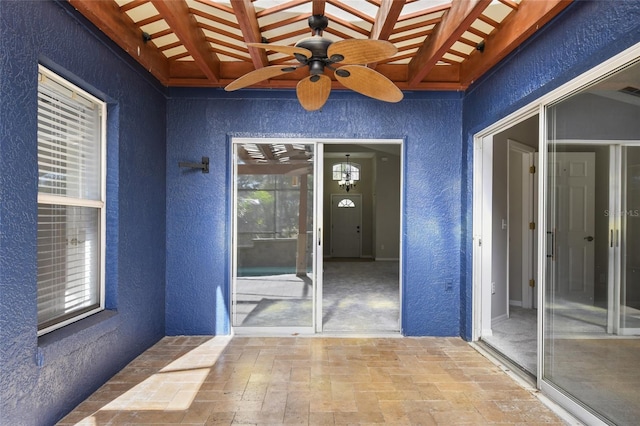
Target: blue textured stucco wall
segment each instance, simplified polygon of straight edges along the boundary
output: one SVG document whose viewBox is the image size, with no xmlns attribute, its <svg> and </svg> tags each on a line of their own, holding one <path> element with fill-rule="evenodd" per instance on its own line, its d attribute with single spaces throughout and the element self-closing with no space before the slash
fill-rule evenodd
<svg viewBox="0 0 640 426">
<path fill-rule="evenodd" d="M 0 1 L 0 425 L 49 425 L 58 420 L 134 357 L 164 336 L 165 266 L 165 241 L 166 99 L 163 88 L 145 76 L 145 72 L 119 53 L 113 44 L 94 34 L 67 4 L 50 1 Z M 112 311 L 94 316 L 39 339 L 37 335 L 36 302 L 37 154 L 37 68 L 39 61 L 108 102 L 109 117 L 108 132 L 107 304 Z"/>
<path fill-rule="evenodd" d="M 499 64 L 465 93 L 463 112 L 464 121 L 463 178 L 462 198 L 463 214 L 462 268 L 461 309 L 461 335 L 467 339 L 471 339 L 472 321 L 471 316 L 472 281 L 471 264 L 472 242 L 472 197 L 473 135 L 511 113 L 525 106 L 558 87 L 640 41 L 640 1 L 609 1 L 577 0 L 550 23 Z"/>
<path fill-rule="evenodd" d="M 167 334 L 228 333 L 229 258 L 230 136 L 257 137 L 346 138 L 402 138 L 405 142 L 404 242 L 403 307 L 402 329 L 406 335 L 459 335 L 459 289 L 461 142 L 461 96 L 457 93 L 424 93 L 417 96 L 408 95 L 400 104 L 389 104 L 364 98 L 357 94 L 334 92 L 320 112 L 305 112 L 291 93 L 242 91 L 230 95 L 220 90 L 173 89 L 168 102 L 167 199 Z M 197 161 L 203 156 L 211 157 L 210 175 L 177 168 L 178 161 Z M 446 290 L 446 283 L 451 283 L 451 290 Z"/>
<path fill-rule="evenodd" d="M 230 94 L 217 90 L 173 89 L 167 102 L 162 89 L 115 46 L 94 33 L 69 7 L 52 1 L 26 2 L 0 0 L 0 425 L 48 425 L 58 419 L 140 352 L 166 334 L 228 334 L 229 261 L 229 136 L 329 138 L 401 138 L 405 139 L 403 281 L 403 330 L 406 335 L 461 335 L 471 338 L 471 220 L 472 134 L 640 40 L 640 2 L 578 1 L 470 89 L 463 100 L 457 93 L 408 93 L 400 104 L 386 104 L 339 91 L 333 94 L 322 112 L 303 112 L 292 93 L 247 90 Z M 36 96 L 38 60 L 109 102 L 108 153 L 107 305 L 115 313 L 98 316 L 39 340 L 36 335 L 36 201 L 37 191 Z M 177 167 L 178 161 L 198 161 L 202 155 L 211 158 L 211 173 L 188 172 Z"/>
</svg>

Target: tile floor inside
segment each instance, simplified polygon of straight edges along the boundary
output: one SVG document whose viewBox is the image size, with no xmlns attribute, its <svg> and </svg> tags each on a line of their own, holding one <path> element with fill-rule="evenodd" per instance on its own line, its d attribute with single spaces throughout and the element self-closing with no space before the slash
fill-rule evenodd
<svg viewBox="0 0 640 426">
<path fill-rule="evenodd" d="M 190 425 L 243 424 L 266 425 L 286 424 L 311 425 L 356 424 L 475 425 L 506 424 L 531 424 L 560 425 L 564 423 L 529 390 L 523 388 L 499 368 L 459 338 L 418 338 L 240 337 L 166 337 L 134 360 L 63 419 L 58 425 L 92 425 L 186 424 Z"/>
</svg>

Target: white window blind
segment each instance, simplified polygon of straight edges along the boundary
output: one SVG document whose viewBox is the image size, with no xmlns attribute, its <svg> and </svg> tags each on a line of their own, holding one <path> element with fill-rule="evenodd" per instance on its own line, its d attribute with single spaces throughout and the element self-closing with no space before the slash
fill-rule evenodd
<svg viewBox="0 0 640 426">
<path fill-rule="evenodd" d="M 103 279 L 104 181 L 104 103 L 65 81 L 44 67 L 40 67 L 38 94 L 38 164 L 39 168 L 38 223 L 38 321 L 39 335 L 103 309 L 104 303 Z"/>
</svg>

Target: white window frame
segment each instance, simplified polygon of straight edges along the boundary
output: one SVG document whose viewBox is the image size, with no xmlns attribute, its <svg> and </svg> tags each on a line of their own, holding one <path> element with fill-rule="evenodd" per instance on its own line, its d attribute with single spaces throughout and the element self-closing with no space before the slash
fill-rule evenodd
<svg viewBox="0 0 640 426">
<path fill-rule="evenodd" d="M 75 96 L 80 96 L 96 105 L 99 109 L 100 123 L 99 141 L 100 163 L 100 194 L 99 199 L 87 199 L 63 196 L 38 192 L 37 205 L 59 205 L 79 207 L 87 207 L 97 209 L 99 213 L 98 234 L 98 241 L 97 245 L 99 252 L 98 257 L 99 261 L 98 276 L 99 306 L 88 311 L 82 311 L 75 315 L 39 330 L 37 334 L 40 336 L 92 315 L 105 309 L 105 273 L 106 209 L 106 129 L 107 107 L 106 102 L 96 97 L 39 64 L 38 69 L 38 80 L 39 84 L 47 78 L 71 92 Z"/>
</svg>

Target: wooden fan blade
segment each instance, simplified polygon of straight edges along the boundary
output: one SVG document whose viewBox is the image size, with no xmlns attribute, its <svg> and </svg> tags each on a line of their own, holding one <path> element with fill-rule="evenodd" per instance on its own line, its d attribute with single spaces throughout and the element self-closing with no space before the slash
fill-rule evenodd
<svg viewBox="0 0 640 426">
<path fill-rule="evenodd" d="M 229 84 L 225 87 L 225 91 L 234 91 L 271 78 L 292 71 L 284 66 L 280 65 L 278 66 L 271 66 L 258 69 L 248 73 L 240 77 Z"/>
<path fill-rule="evenodd" d="M 286 54 L 293 56 L 296 54 L 299 54 L 308 58 L 312 57 L 312 52 L 305 48 L 298 47 L 292 46 L 276 45 L 265 43 L 246 43 L 247 46 L 260 48 Z"/>
<path fill-rule="evenodd" d="M 343 64 L 366 64 L 375 62 L 393 57 L 397 52 L 397 48 L 390 42 L 382 40 L 358 39 L 351 39 L 334 42 L 328 48 L 327 55 L 330 59 L 335 55 L 339 55 L 345 58 L 335 62 Z"/>
<path fill-rule="evenodd" d="M 341 84 L 350 89 L 369 97 L 388 102 L 398 102 L 403 99 L 403 94 L 397 86 L 393 82 L 383 75 L 376 71 L 361 65 L 346 65 L 337 69 L 335 73 L 336 78 Z M 348 73 L 348 77 L 343 75 Z"/>
<path fill-rule="evenodd" d="M 314 111 L 319 109 L 324 105 L 328 98 L 331 90 L 331 78 L 323 74 L 319 74 L 317 75 L 312 75 L 300 81 L 297 85 L 296 89 L 298 100 L 305 110 L 310 111 Z"/>
</svg>

